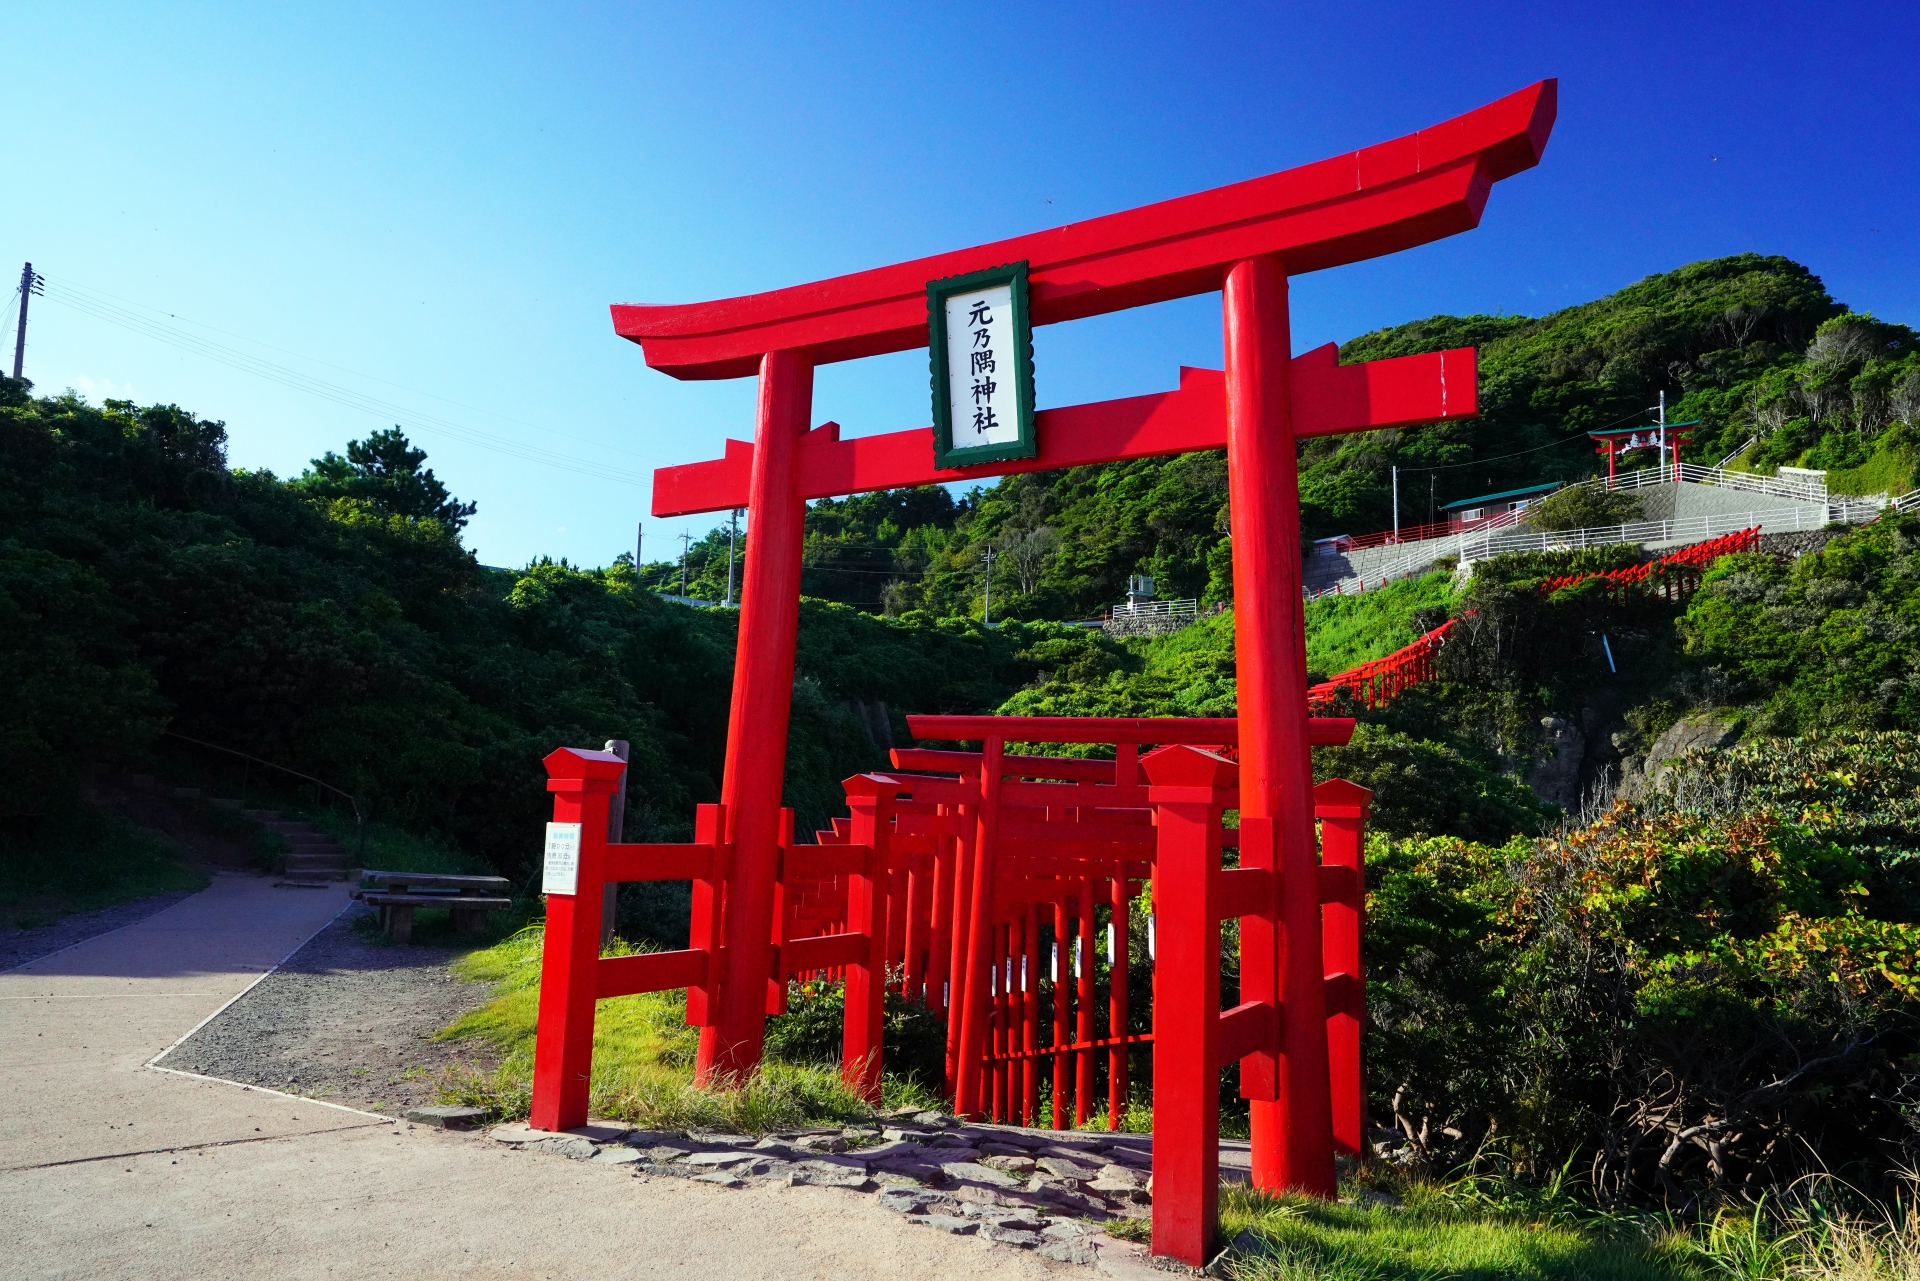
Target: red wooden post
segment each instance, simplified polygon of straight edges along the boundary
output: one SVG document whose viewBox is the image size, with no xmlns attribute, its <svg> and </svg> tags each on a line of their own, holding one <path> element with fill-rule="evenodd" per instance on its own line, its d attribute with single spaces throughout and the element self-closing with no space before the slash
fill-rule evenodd
<svg viewBox="0 0 1920 1281">
<path fill-rule="evenodd" d="M 1157 821 L 1155 909 L 1156 945 L 1152 1252 L 1199 1268 L 1210 1260 L 1217 1224 L 1219 1174 L 1220 870 L 1220 819 L 1237 772 L 1232 762 L 1195 748 L 1178 746 L 1161 749 L 1144 759 Z"/>
<path fill-rule="evenodd" d="M 1051 975 L 1053 986 L 1053 1044 L 1055 1051 L 1052 1057 L 1052 1129 L 1066 1129 L 1066 1101 L 1068 1090 L 1067 1056 L 1062 1047 L 1071 1043 L 1070 1018 L 1072 985 L 1068 977 L 1069 935 L 1066 899 L 1063 895 L 1054 901 L 1054 921 Z"/>
<path fill-rule="evenodd" d="M 974 875 L 974 852 L 978 845 L 977 806 L 964 804 L 957 807 L 957 832 L 954 851 L 953 894 L 951 900 L 946 1042 L 946 1094 L 958 1113 L 961 1084 L 960 1052 L 962 1024 L 968 975 L 967 950 L 970 945 Z M 978 772 L 962 772 L 962 783 L 978 783 Z"/>
<path fill-rule="evenodd" d="M 888 877 L 888 908 L 889 974 L 895 966 L 902 972 L 897 990 L 904 998 L 908 995 L 906 975 L 907 963 L 908 905 L 910 872 L 908 867 L 891 868 Z"/>
<path fill-rule="evenodd" d="M 1039 1064 L 1036 1052 L 1038 1048 L 1038 988 L 1040 971 L 1039 918 L 1037 906 L 1029 901 L 1024 910 L 1023 919 L 1024 952 L 1021 959 L 1022 1027 L 1021 1048 L 1026 1053 L 1021 1069 L 1022 1091 L 1021 1124 L 1031 1126 L 1038 1111 Z"/>
<path fill-rule="evenodd" d="M 924 992 L 928 933 L 931 922 L 930 907 L 933 860 L 928 854 L 912 854 L 907 875 L 909 879 L 903 926 L 904 970 L 903 994 L 906 999 L 931 1005 Z"/>
<path fill-rule="evenodd" d="M 704 803 L 696 808 L 695 842 L 712 846 L 716 850 L 709 876 L 692 880 L 689 948 L 713 954 L 722 936 L 723 889 L 731 853 L 725 839 L 727 826 L 724 806 Z M 687 1023 L 692 1026 L 704 1027 L 711 1023 L 718 1007 L 719 967 L 710 963 L 706 980 L 688 987 Z"/>
<path fill-rule="evenodd" d="M 1008 1016 L 1010 997 L 1006 980 L 1007 960 L 1009 953 L 1009 924 L 997 922 L 994 926 L 994 950 L 993 983 L 995 994 L 992 1024 L 992 1052 L 996 1056 L 991 1075 L 992 1088 L 990 1113 L 997 1122 L 1007 1118 L 1007 1064 L 1003 1057 L 1008 1047 Z"/>
<path fill-rule="evenodd" d="M 892 798 L 884 795 L 849 793 L 848 802 L 852 817 L 850 843 L 869 849 L 862 868 L 847 877 L 847 932 L 867 935 L 865 948 L 844 970 L 843 1080 L 872 1103 L 880 1101 L 887 948 L 888 905 L 886 901 Z"/>
<path fill-rule="evenodd" d="M 769 940 L 772 946 L 772 957 L 779 958 L 789 938 L 790 904 L 786 883 L 786 861 L 795 844 L 795 812 L 784 806 L 780 812 L 778 877 L 775 883 Z M 765 1014 L 770 1017 L 788 1013 L 788 986 L 783 964 L 776 960 L 770 966 L 766 987 Z"/>
<path fill-rule="evenodd" d="M 1130 905 L 1126 865 L 1122 863 L 1111 885 L 1109 1033 L 1117 1042 L 1109 1051 L 1108 1129 L 1115 1132 L 1120 1129 L 1127 1102 L 1129 1049 L 1124 1039 L 1128 1033 L 1128 986 Z"/>
<path fill-rule="evenodd" d="M 610 752 L 560 748 L 545 759 L 554 798 L 554 818 L 548 832 L 549 850 L 574 849 L 574 891 L 548 893 L 537 1026 L 530 1126 L 543 1130 L 563 1130 L 587 1123 L 593 1034 L 597 989 L 608 807 L 612 791 L 625 763 Z"/>
<path fill-rule="evenodd" d="M 956 840 L 951 834 L 936 835 L 932 875 L 931 918 L 926 975 L 927 1002 L 930 1008 L 946 1013 L 948 1004 L 946 986 L 949 980 L 956 854 Z M 936 816 L 944 823 L 953 821 L 953 807 L 940 806 Z"/>
<path fill-rule="evenodd" d="M 999 825 L 1004 741 L 996 738 L 983 742 L 981 797 L 977 821 L 969 912 L 964 998 L 956 1064 L 959 1086 L 955 1103 L 956 1114 L 970 1118 L 979 1114 L 982 1106 L 981 1073 L 991 995 L 987 974 L 991 963 L 997 833 Z"/>
<path fill-rule="evenodd" d="M 703 1029 L 696 1061 L 696 1080 L 703 1084 L 736 1077 L 758 1066 L 764 1040 L 765 993 L 771 970 L 770 944 L 786 746 L 795 658 L 805 504 L 796 492 L 795 459 L 811 413 L 813 366 L 792 351 L 773 351 L 760 358 L 757 417 L 748 506 L 753 551 L 745 565 L 722 794 L 731 822 L 732 861 L 725 896 L 725 948 L 716 1019 Z"/>
<path fill-rule="evenodd" d="M 1079 884 L 1079 909 L 1076 1040 L 1083 1045 L 1093 1040 L 1094 978 L 1094 895 L 1091 880 L 1083 878 Z M 1075 1127 L 1085 1124 L 1092 1114 L 1094 1052 L 1083 1048 L 1075 1053 Z"/>
<path fill-rule="evenodd" d="M 1365 916 L 1364 879 L 1364 830 L 1372 792 L 1337 777 L 1314 787 L 1316 813 L 1321 825 L 1323 874 L 1330 882 L 1323 907 L 1324 969 L 1328 991 L 1327 1031 L 1333 1141 L 1340 1150 L 1355 1156 L 1364 1151 L 1365 1101 L 1361 1049 L 1365 1012 L 1363 939 Z"/>
<path fill-rule="evenodd" d="M 1226 274 L 1224 302 L 1228 446 L 1240 715 L 1241 811 L 1245 818 L 1273 818 L 1277 864 L 1283 891 L 1278 930 L 1256 917 L 1243 922 L 1243 976 L 1264 988 L 1276 966 L 1284 999 L 1276 1102 L 1251 1102 L 1253 1177 L 1266 1190 L 1295 1189 L 1330 1198 L 1336 1193 L 1329 1114 L 1316 852 L 1313 829 L 1298 488 L 1291 406 L 1287 269 L 1275 256 L 1236 262 Z"/>
</svg>

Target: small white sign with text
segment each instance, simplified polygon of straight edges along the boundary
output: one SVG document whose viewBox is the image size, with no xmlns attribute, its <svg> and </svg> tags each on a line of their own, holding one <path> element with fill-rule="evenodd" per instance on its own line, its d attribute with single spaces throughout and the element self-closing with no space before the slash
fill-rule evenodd
<svg viewBox="0 0 1920 1281">
<path fill-rule="evenodd" d="M 546 827 L 546 835 L 542 889 L 543 894 L 572 896 L 577 894 L 577 888 L 582 826 L 577 823 L 550 823 Z"/>
<path fill-rule="evenodd" d="M 1017 356 L 1011 285 L 1001 283 L 972 292 L 951 294 L 944 300 L 951 444 L 954 449 L 1006 444 L 1020 440 L 1021 424 L 1017 387 Z"/>
</svg>

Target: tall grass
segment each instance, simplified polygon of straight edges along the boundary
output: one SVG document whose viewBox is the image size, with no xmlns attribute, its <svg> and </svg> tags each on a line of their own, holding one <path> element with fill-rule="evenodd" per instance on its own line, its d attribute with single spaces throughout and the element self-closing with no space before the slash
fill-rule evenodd
<svg viewBox="0 0 1920 1281">
<path fill-rule="evenodd" d="M 1416 578 L 1405 579 L 1360 594 L 1325 597 L 1305 605 L 1308 665 L 1311 670 L 1329 677 L 1390 653 L 1415 640 L 1422 632 L 1412 620 L 1416 611 L 1445 606 L 1453 599 L 1449 574 L 1439 571 Z"/>
<path fill-rule="evenodd" d="M 1223 1188 L 1221 1206 L 1222 1239 L 1232 1240 L 1245 1230 L 1257 1244 L 1236 1257 L 1233 1274 L 1248 1281 L 1305 1281 L 1308 1277 L 1358 1281 L 1469 1277 L 1505 1281 L 1588 1278 L 1594 1281 L 1678 1281 L 1693 1274 L 1683 1250 L 1645 1233 L 1551 1215 L 1530 1214 L 1518 1204 L 1501 1207 L 1458 1197 L 1445 1187 L 1414 1184 L 1403 1187 L 1403 1205 L 1363 1203 L 1362 1188 L 1347 1186 L 1348 1201 L 1332 1204 L 1292 1196 L 1274 1197 L 1243 1186 Z"/>
<path fill-rule="evenodd" d="M 699 1032 L 684 1022 L 685 992 L 680 990 L 606 999 L 597 1003 L 589 1106 L 593 1115 L 657 1129 L 713 1129 L 752 1133 L 872 1119 L 876 1109 L 846 1087 L 832 1064 L 768 1062 L 749 1076 L 717 1088 L 695 1087 L 691 1073 Z M 535 922 L 497 945 L 474 952 L 454 963 L 460 977 L 493 985 L 493 999 L 439 1032 L 440 1039 L 476 1038 L 495 1046 L 505 1057 L 494 1072 L 453 1071 L 442 1081 L 442 1101 L 489 1107 L 504 1117 L 525 1117 L 529 1104 L 544 925 Z M 884 1084 L 882 1107 L 938 1107 L 938 1100 L 915 1082 L 889 1078 Z M 617 939 L 604 955 L 627 955 L 639 950 Z"/>
<path fill-rule="evenodd" d="M 1835 494 L 1862 495 L 1884 492 L 1897 496 L 1912 488 L 1916 479 L 1916 456 L 1906 449 L 1883 447 L 1872 455 L 1865 463 L 1853 468 L 1829 471 L 1826 479 L 1828 491 Z"/>
</svg>

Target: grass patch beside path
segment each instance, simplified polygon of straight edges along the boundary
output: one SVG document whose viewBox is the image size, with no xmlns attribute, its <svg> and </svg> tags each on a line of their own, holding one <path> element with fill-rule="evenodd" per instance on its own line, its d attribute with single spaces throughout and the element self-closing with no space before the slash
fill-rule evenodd
<svg viewBox="0 0 1920 1281">
<path fill-rule="evenodd" d="M 1322 597 L 1305 605 L 1307 657 L 1310 670 L 1329 677 L 1390 653 L 1412 642 L 1422 633 L 1411 620 L 1417 610 L 1447 606 L 1452 598 L 1449 573 L 1439 571 L 1416 578 L 1405 579 L 1358 594 Z"/>
<path fill-rule="evenodd" d="M 0 924 L 17 929 L 44 926 L 72 913 L 94 910 L 171 891 L 204 889 L 208 883 L 208 874 L 189 862 L 185 850 L 163 834 L 136 826 L 108 810 L 84 804 L 66 812 L 62 819 L 28 834 L 0 833 Z"/>
<path fill-rule="evenodd" d="M 876 1110 L 842 1085 L 837 1067 L 828 1064 L 770 1062 L 735 1089 L 696 1089 L 692 1069 L 699 1031 L 684 1024 L 685 992 L 680 990 L 606 999 L 597 1003 L 590 1097 L 591 1115 L 662 1129 L 710 1129 L 760 1133 L 812 1124 L 844 1123 L 872 1118 Z M 476 951 L 454 963 L 454 971 L 466 980 L 493 984 L 493 1000 L 442 1030 L 441 1039 L 482 1038 L 504 1053 L 502 1065 L 488 1077 L 471 1073 L 449 1077 L 442 1089 L 443 1102 L 491 1107 L 504 1118 L 525 1117 L 529 1104 L 544 927 L 535 922 L 495 946 Z M 914 1103 L 933 1108 L 939 1103 L 912 1084 L 888 1080 L 883 1107 Z M 603 955 L 626 955 L 638 950 L 616 939 Z"/>
<path fill-rule="evenodd" d="M 1270 1197 L 1247 1188 L 1223 1189 L 1221 1208 L 1222 1238 L 1228 1240 L 1249 1228 L 1259 1237 L 1263 1250 L 1236 1260 L 1234 1275 L 1244 1281 L 1428 1281 L 1545 1281 L 1579 1277 L 1591 1281 L 1679 1281 L 1699 1275 L 1685 1263 L 1685 1247 L 1664 1244 L 1635 1229 L 1620 1230 L 1555 1216 L 1540 1218 L 1458 1204 L 1442 1190 L 1415 1186 L 1402 1208 L 1322 1203 L 1298 1197 Z"/>
</svg>

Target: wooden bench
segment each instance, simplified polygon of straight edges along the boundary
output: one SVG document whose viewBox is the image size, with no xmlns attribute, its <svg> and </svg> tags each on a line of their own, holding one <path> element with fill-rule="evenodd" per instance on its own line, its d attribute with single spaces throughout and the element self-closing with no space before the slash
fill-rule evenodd
<svg viewBox="0 0 1920 1281">
<path fill-rule="evenodd" d="M 449 908 L 455 928 L 463 935 L 475 935 L 483 931 L 487 913 L 509 908 L 513 901 L 504 894 L 511 882 L 504 877 L 362 870 L 357 879 L 384 884 L 351 890 L 351 896 L 379 910 L 381 927 L 393 943 L 405 945 L 410 941 L 414 910 L 420 907 Z"/>
</svg>

